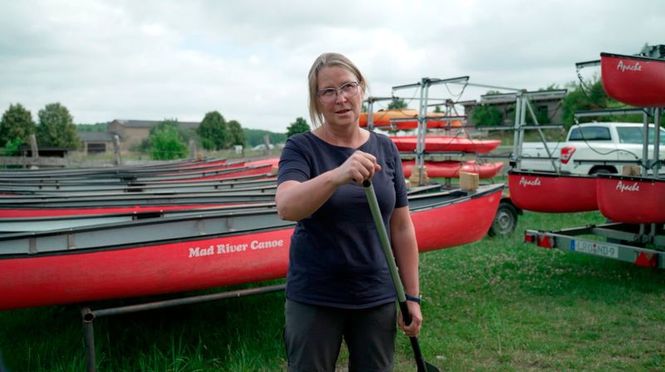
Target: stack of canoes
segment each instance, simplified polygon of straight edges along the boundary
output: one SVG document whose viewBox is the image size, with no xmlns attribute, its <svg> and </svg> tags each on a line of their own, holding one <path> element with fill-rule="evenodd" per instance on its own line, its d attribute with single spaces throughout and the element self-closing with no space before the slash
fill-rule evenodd
<svg viewBox="0 0 665 372">
<path fill-rule="evenodd" d="M 424 140 L 424 151 L 428 153 L 462 153 L 485 154 L 497 148 L 500 144 L 500 140 L 476 140 L 455 136 L 432 135 L 428 134 Z M 427 175 L 431 177 L 446 178 L 458 178 L 460 171 L 476 173 L 482 178 L 493 178 L 499 173 L 503 166 L 502 162 L 455 161 L 450 160 L 443 161 L 428 161 L 424 164 L 427 169 Z M 372 112 L 372 119 L 373 126 L 380 129 L 397 131 L 398 130 L 408 131 L 418 128 L 419 114 L 417 110 L 409 109 L 391 109 Z M 454 116 L 448 116 L 442 113 L 431 112 L 423 119 L 427 129 L 458 129 L 463 127 L 464 117 Z M 400 152 L 407 153 L 412 153 L 416 151 L 417 143 L 417 136 L 390 136 Z M 410 178 L 414 165 L 414 161 L 403 161 L 405 176 Z M 363 128 L 368 126 L 368 113 L 364 112 L 360 114 L 360 124 Z"/>
<path fill-rule="evenodd" d="M 250 162 L 207 161 L 199 162 L 172 162 L 151 166 L 40 171 L 0 171 L 0 309 L 72 303 L 171 293 L 267 280 L 284 277 L 288 264 L 288 251 L 294 222 L 279 219 L 274 204 L 276 158 Z M 457 246 L 479 240 L 487 233 L 498 207 L 503 185 L 480 186 L 477 191 L 445 190 L 441 186 L 413 189 L 408 197 L 420 251 L 426 251 Z"/>
<path fill-rule="evenodd" d="M 380 129 L 389 130 L 412 130 L 418 128 L 418 118 L 419 114 L 417 110 L 409 109 L 391 109 L 389 110 L 383 110 L 372 113 L 372 118 L 373 126 Z M 442 113 L 428 113 L 425 119 L 426 126 L 430 129 L 437 128 L 459 128 L 463 126 L 462 118 L 457 116 L 453 117 L 447 116 Z M 361 127 L 368 127 L 368 113 L 363 111 L 360 115 L 359 122 Z"/>
<path fill-rule="evenodd" d="M 497 148 L 500 144 L 500 140 L 477 140 L 453 136 L 431 135 L 427 135 L 424 140 L 425 150 L 429 153 L 454 153 L 485 154 L 490 152 Z M 425 165 L 429 177 L 458 178 L 460 171 L 475 173 L 482 179 L 495 177 L 501 170 L 503 166 L 503 162 L 481 162 L 473 160 L 461 161 L 445 160 L 447 161 L 426 161 Z M 417 136 L 392 136 L 391 138 L 400 152 L 415 152 L 417 147 Z M 402 162 L 406 177 L 410 176 L 415 162 L 406 160 Z"/>
<path fill-rule="evenodd" d="M 511 198 L 519 208 L 543 212 L 572 212 L 598 210 L 611 221 L 632 224 L 665 224 L 665 181 L 652 167 L 646 175 L 604 175 L 589 176 L 510 170 L 508 178 Z M 603 87 L 609 96 L 625 104 L 648 108 L 656 108 L 654 122 L 658 121 L 665 103 L 665 59 L 652 58 L 605 53 L 601 53 L 601 76 Z"/>
</svg>

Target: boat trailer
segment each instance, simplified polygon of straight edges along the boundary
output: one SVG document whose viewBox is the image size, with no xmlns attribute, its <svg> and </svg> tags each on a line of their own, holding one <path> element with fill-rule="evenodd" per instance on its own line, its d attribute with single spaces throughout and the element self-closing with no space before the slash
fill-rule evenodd
<svg viewBox="0 0 665 372">
<path fill-rule="evenodd" d="M 590 225 L 581 227 L 567 228 L 556 231 L 526 230 L 524 236 L 524 242 L 533 244 L 546 249 L 558 249 L 568 252 L 575 252 L 634 263 L 636 266 L 665 269 L 665 230 L 663 225 L 651 224 L 643 224 L 607 223 L 598 225 Z"/>
</svg>

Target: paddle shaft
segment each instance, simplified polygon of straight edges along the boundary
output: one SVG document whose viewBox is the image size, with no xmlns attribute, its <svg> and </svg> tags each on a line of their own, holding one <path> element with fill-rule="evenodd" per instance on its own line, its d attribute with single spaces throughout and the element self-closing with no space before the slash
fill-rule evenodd
<svg viewBox="0 0 665 372">
<path fill-rule="evenodd" d="M 406 298 L 403 285 L 397 267 L 386 228 L 382 218 L 376 195 L 371 181 L 365 180 L 363 184 L 364 189 L 377 230 L 381 244 L 388 266 L 393 283 L 397 293 L 398 301 L 404 324 L 409 325 L 412 319 L 406 303 Z M 416 361 L 418 372 L 425 371 L 437 370 L 435 367 L 425 362 L 416 336 L 409 337 Z"/>
</svg>

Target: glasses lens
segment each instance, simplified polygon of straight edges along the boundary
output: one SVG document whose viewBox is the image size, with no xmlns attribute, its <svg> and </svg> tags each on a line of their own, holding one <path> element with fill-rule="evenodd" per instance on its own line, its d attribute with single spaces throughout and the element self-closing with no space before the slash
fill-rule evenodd
<svg viewBox="0 0 665 372">
<path fill-rule="evenodd" d="M 340 88 L 343 94 L 347 97 L 351 97 L 356 95 L 358 91 L 358 83 L 354 82 L 346 84 Z"/>
<path fill-rule="evenodd" d="M 351 97 L 356 96 L 358 92 L 359 83 L 355 82 L 352 82 L 345 84 L 338 88 L 328 88 L 319 90 L 318 95 L 321 101 L 327 102 L 331 102 L 337 99 L 337 95 L 340 94 L 346 97 Z"/>
</svg>

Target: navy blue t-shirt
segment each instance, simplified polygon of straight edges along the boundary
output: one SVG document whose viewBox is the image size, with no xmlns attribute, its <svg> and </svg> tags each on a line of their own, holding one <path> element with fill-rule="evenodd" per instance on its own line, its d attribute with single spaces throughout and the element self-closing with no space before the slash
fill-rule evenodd
<svg viewBox="0 0 665 372">
<path fill-rule="evenodd" d="M 366 197 L 362 186 L 350 183 L 338 188 L 322 206 L 310 216 L 298 222 L 291 240 L 289 269 L 287 277 L 286 295 L 288 299 L 303 303 L 344 308 L 367 308 L 395 301 L 395 292 Z M 406 188 L 398 150 L 388 137 L 371 132 L 368 141 L 356 149 L 332 145 L 309 132 L 290 137 L 283 150 L 279 164 L 278 184 L 290 180 L 304 182 L 341 165 L 357 149 L 374 155 L 382 168 L 372 179 L 384 222 L 389 230 L 389 221 L 394 209 L 408 205 Z"/>
</svg>

